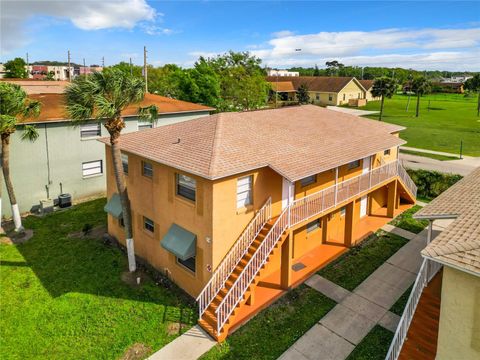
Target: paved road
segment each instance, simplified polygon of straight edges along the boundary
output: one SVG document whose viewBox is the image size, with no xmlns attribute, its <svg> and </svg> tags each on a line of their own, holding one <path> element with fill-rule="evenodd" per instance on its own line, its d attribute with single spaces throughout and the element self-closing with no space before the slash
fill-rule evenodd
<svg viewBox="0 0 480 360">
<path fill-rule="evenodd" d="M 450 173 L 459 174 L 464 176 L 467 175 L 477 167 L 480 166 L 480 158 L 476 158 L 466 159 L 468 161 L 458 160 L 441 161 L 425 157 L 401 153 L 400 152 L 399 158 L 403 166 L 407 168 L 416 169 L 421 169 L 437 171 L 445 173 Z"/>
</svg>

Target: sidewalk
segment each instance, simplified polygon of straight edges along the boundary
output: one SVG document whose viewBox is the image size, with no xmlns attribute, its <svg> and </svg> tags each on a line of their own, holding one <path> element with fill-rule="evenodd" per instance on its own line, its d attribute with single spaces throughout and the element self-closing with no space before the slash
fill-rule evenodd
<svg viewBox="0 0 480 360">
<path fill-rule="evenodd" d="M 342 360 L 346 358 L 377 323 L 378 324 L 394 333 L 401 317 L 389 311 L 391 307 L 410 286 L 414 282 L 421 265 L 422 260 L 420 252 L 426 245 L 426 229 L 417 235 L 390 225 L 385 225 L 383 229 L 407 238 L 409 242 L 393 255 L 364 281 L 352 292 L 348 291 L 324 278 L 316 274 L 305 283 L 338 303 L 334 308 L 284 353 L 279 359 L 284 360 Z M 434 228 L 434 236 L 443 230 L 444 223 Z"/>
</svg>

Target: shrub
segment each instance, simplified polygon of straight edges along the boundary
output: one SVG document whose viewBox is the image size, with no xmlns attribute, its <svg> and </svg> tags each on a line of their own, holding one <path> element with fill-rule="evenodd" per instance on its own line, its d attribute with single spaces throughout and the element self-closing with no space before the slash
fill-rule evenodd
<svg viewBox="0 0 480 360">
<path fill-rule="evenodd" d="M 441 173 L 436 171 L 407 169 L 408 173 L 416 185 L 418 189 L 417 196 L 422 198 L 429 199 L 433 199 L 439 195 L 462 178 L 462 176 L 457 174 L 449 174 Z"/>
</svg>

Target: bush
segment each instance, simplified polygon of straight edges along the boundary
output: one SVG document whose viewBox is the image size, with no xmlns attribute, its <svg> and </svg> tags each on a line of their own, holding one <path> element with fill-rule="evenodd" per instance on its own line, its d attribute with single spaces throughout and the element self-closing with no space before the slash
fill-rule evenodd
<svg viewBox="0 0 480 360">
<path fill-rule="evenodd" d="M 457 174 L 449 174 L 441 173 L 436 171 L 407 169 L 408 173 L 416 185 L 418 189 L 417 196 L 421 198 L 427 199 L 431 199 L 435 198 L 443 192 L 462 178 L 462 176 Z"/>
</svg>

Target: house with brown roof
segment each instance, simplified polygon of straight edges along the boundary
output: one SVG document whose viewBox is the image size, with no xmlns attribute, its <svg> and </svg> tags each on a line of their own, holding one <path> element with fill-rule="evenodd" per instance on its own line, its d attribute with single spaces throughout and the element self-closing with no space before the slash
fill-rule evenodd
<svg viewBox="0 0 480 360">
<path fill-rule="evenodd" d="M 480 168 L 478 168 L 443 193 L 415 214 L 413 218 L 430 220 L 427 245 L 420 253 L 424 259 L 390 349 L 387 359 L 433 359 L 442 360 L 453 359 L 472 360 L 480 358 Z M 434 230 L 433 223 L 450 220 L 442 232 L 432 240 Z"/>
<path fill-rule="evenodd" d="M 352 100 L 364 99 L 366 91 L 360 82 L 354 77 L 335 77 L 313 76 L 283 76 L 280 78 L 276 76 L 268 76 L 266 79 L 271 85 L 273 92 L 283 98 L 285 97 L 285 94 L 290 94 L 292 90 L 298 91 L 301 85 L 305 85 L 308 89 L 310 100 L 311 103 L 324 106 L 329 105 L 338 105 L 347 104 Z"/>
<path fill-rule="evenodd" d="M 362 118 L 312 105 L 299 106 L 237 113 L 222 113 L 122 136 L 118 144 L 122 152 L 132 213 L 133 235 L 136 255 L 166 275 L 198 301 L 200 324 L 216 339 L 221 340 L 292 287 L 302 282 L 311 274 L 369 235 L 415 201 L 416 188 L 398 161 L 398 147 L 405 143 L 398 136 L 403 127 Z M 125 245 L 121 209 L 114 179 L 110 151 L 106 151 L 108 233 Z M 102 139 L 106 147 L 110 146 L 107 139 Z"/>
<path fill-rule="evenodd" d="M 371 92 L 373 87 L 374 81 L 375 80 L 359 80 L 360 84 L 361 83 L 365 90 L 365 98 L 367 101 L 371 101 L 380 100 L 380 97 L 374 97 Z"/>
<path fill-rule="evenodd" d="M 95 140 L 108 134 L 101 121 L 93 120 L 77 127 L 72 126 L 65 108 L 63 92 L 67 83 L 59 81 L 21 81 L 16 82 L 24 88 L 31 98 L 41 102 L 41 111 L 38 117 L 23 119 L 16 132 L 12 134 L 10 168 L 21 212 L 37 211 L 41 206 L 50 209 L 62 193 L 69 193 L 75 202 L 105 193 L 106 187 L 104 146 Z M 147 94 L 142 102 L 128 107 L 123 113 L 126 124 L 123 133 L 131 132 L 178 122 L 209 115 L 214 109 L 204 106 L 151 94 Z M 154 124 L 143 122 L 137 115 L 139 106 L 156 105 L 160 115 Z M 22 141 L 23 128 L 26 124 L 35 126 L 40 137 L 34 142 Z M 9 201 L 2 201 L 2 214 L 7 217 L 12 216 Z"/>
</svg>

